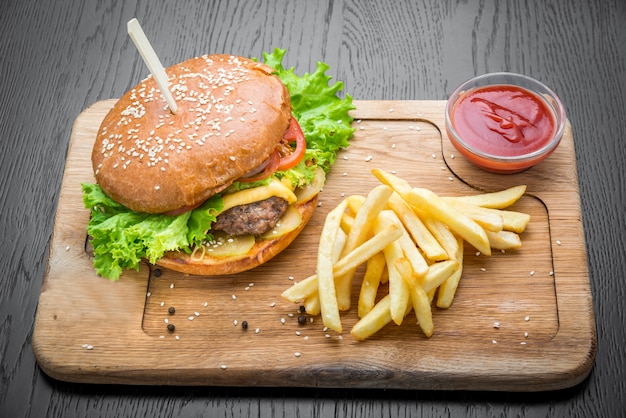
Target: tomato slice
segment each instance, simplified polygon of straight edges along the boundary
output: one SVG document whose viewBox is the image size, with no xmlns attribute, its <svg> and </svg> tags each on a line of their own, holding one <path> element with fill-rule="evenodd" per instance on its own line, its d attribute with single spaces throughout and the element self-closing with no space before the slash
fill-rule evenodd
<svg viewBox="0 0 626 418">
<path fill-rule="evenodd" d="M 292 117 L 290 124 L 284 135 L 284 138 L 291 143 L 295 141 L 296 145 L 294 152 L 281 158 L 280 163 L 277 169 L 281 171 L 291 168 L 298 164 L 304 156 L 306 148 L 306 141 L 304 135 L 300 126 L 296 119 Z"/>
<path fill-rule="evenodd" d="M 269 161 L 264 170 L 257 174 L 252 176 L 238 179 L 239 182 L 250 182 L 259 181 L 264 179 L 268 177 L 278 169 L 281 160 L 278 151 L 274 151 L 271 155 L 270 153 Z"/>
</svg>

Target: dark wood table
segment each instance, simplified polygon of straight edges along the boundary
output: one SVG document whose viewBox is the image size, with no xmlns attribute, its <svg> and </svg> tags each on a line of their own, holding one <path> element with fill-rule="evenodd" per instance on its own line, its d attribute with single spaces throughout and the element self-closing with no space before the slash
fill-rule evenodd
<svg viewBox="0 0 626 418">
<path fill-rule="evenodd" d="M 293 1 L 98 2 L 71 0 L 53 3 L 11 0 L 0 3 L 0 194 L 1 234 L 0 286 L 0 417 L 80 416 L 494 416 L 622 416 L 626 408 L 624 306 L 626 206 L 626 121 L 626 3 L 622 0 L 522 2 L 468 1 L 464 2 L 416 1 Z M 64 383 L 47 377 L 36 364 L 31 341 L 72 124 L 81 111 L 99 100 L 119 97 L 148 73 L 126 32 L 126 21 L 137 16 L 163 62 L 169 64 L 209 52 L 223 52 L 255 57 L 275 47 L 287 48 L 285 62 L 299 73 L 313 71 L 318 59 L 329 63 L 334 79 L 345 81 L 345 90 L 358 100 L 445 99 L 457 84 L 477 74 L 499 71 L 521 72 L 544 81 L 561 96 L 573 128 L 598 344 L 596 362 L 588 378 L 575 387 L 558 391 L 533 393 L 270 388 L 119 386 Z"/>
</svg>

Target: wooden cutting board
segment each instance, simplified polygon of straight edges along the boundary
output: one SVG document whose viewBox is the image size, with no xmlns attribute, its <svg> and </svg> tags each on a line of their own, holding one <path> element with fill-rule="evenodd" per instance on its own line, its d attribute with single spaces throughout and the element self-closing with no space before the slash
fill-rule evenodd
<svg viewBox="0 0 626 418">
<path fill-rule="evenodd" d="M 188 276 L 143 264 L 139 272 L 126 272 L 117 283 L 96 276 L 85 248 L 89 212 L 82 206 L 80 182 L 93 182 L 90 153 L 99 124 L 114 100 L 98 102 L 82 113 L 74 124 L 35 325 L 32 345 L 41 369 L 54 378 L 73 382 L 170 385 L 272 386 L 519 391 L 542 391 L 574 386 L 588 375 L 595 359 L 596 337 L 578 188 L 573 138 L 569 124 L 559 149 L 544 163 L 521 174 L 503 176 L 486 173 L 469 164 L 449 145 L 444 128 L 444 101 L 355 101 L 355 134 L 350 148 L 340 154 L 320 198 L 320 205 L 308 226 L 287 250 L 260 268 L 233 276 L 213 277 Z M 305 325 L 298 324 L 298 306 L 281 299 L 280 293 L 288 287 L 314 273 L 318 238 L 326 213 L 348 194 L 366 195 L 378 182 L 370 172 L 372 168 L 392 170 L 415 186 L 426 187 L 442 195 L 452 196 L 499 190 L 518 184 L 527 184 L 527 194 L 512 208 L 532 214 L 532 220 L 522 237 L 523 249 L 485 256 L 465 246 L 464 273 L 451 309 L 433 309 L 435 334 L 425 339 L 411 314 L 401 326 L 390 324 L 372 338 L 359 343 L 348 334 L 357 319 L 355 295 L 352 310 L 342 313 L 344 335 L 324 331 L 319 317 L 310 317 Z M 175 325 L 175 332 L 168 332 L 166 322 Z"/>
</svg>

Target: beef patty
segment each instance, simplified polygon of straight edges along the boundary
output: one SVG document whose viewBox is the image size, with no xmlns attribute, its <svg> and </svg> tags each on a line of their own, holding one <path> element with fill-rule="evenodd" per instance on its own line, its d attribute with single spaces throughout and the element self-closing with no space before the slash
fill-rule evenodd
<svg viewBox="0 0 626 418">
<path fill-rule="evenodd" d="M 216 230 L 223 231 L 229 235 L 233 236 L 252 235 L 258 236 L 272 229 L 287 210 L 288 206 L 288 202 L 281 198 L 277 197 L 270 197 L 270 198 L 257 202 L 233 207 L 218 215 L 216 221 L 212 226 L 212 230 Z"/>
</svg>

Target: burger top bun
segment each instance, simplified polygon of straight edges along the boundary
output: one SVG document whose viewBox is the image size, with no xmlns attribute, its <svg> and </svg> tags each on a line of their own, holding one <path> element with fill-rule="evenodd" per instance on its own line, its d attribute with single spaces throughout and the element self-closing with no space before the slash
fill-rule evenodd
<svg viewBox="0 0 626 418">
<path fill-rule="evenodd" d="M 182 62 L 166 69 L 170 90 L 178 106 L 177 114 L 172 114 L 154 79 L 149 77 L 124 95 L 105 117 L 100 127 L 92 154 L 92 163 L 98 185 L 114 200 L 135 211 L 151 213 L 162 213 L 195 206 L 227 187 L 235 180 L 263 163 L 281 140 L 291 120 L 291 106 L 289 93 L 270 67 L 246 58 L 227 55 L 206 55 Z"/>
</svg>

